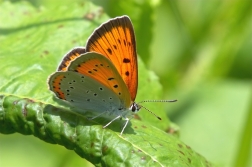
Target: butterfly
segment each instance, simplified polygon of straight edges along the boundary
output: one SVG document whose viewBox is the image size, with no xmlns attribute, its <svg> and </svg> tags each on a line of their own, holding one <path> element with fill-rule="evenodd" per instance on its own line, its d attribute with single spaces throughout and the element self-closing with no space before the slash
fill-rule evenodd
<svg viewBox="0 0 252 167">
<path fill-rule="evenodd" d="M 138 69 L 136 47 L 135 35 L 132 23 L 128 16 L 121 16 L 109 20 L 96 29 L 94 31 L 87 41 L 86 47 L 78 47 L 73 49 L 67 53 L 58 67 L 57 71 L 50 76 L 48 80 L 49 89 L 60 99 L 66 101 L 71 105 L 82 110 L 84 115 L 86 110 L 96 113 L 92 119 L 101 116 L 112 120 L 103 127 L 104 128 L 111 124 L 115 120 L 122 118 L 126 121 L 120 134 L 122 135 L 129 121 L 143 106 L 135 102 L 138 85 Z"/>
</svg>

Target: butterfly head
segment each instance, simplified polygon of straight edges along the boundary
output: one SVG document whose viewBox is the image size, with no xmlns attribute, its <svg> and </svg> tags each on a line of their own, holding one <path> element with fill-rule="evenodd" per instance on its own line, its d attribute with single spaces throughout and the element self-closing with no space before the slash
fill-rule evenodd
<svg viewBox="0 0 252 167">
<path fill-rule="evenodd" d="M 143 108 L 155 116 L 160 120 L 161 120 L 161 118 L 151 111 L 145 107 L 141 105 L 138 103 L 133 102 L 130 107 L 129 110 L 132 111 L 132 114 L 136 114 L 141 108 Z M 146 101 L 143 101 L 139 103 L 145 102 Z"/>
<path fill-rule="evenodd" d="M 138 112 L 141 108 L 143 106 L 136 104 L 138 103 L 133 102 L 130 107 L 129 110 L 133 112 L 131 113 L 135 113 L 134 114 Z"/>
</svg>

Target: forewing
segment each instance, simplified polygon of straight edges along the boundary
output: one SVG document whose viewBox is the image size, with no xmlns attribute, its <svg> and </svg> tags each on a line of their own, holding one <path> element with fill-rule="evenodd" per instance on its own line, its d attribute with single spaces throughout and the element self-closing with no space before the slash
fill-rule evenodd
<svg viewBox="0 0 252 167">
<path fill-rule="evenodd" d="M 97 52 L 103 55 L 109 59 L 114 65 L 123 79 L 129 90 L 131 96 L 131 100 L 134 101 L 136 96 L 137 91 L 138 79 L 138 75 L 136 47 L 135 36 L 132 23 L 128 16 L 121 16 L 123 17 L 118 17 L 110 20 L 102 25 L 96 29 L 89 39 L 87 43 L 86 50 L 88 52 L 93 52 L 91 51 Z"/>
<path fill-rule="evenodd" d="M 73 60 L 70 64 L 68 68 L 68 71 L 73 71 L 84 75 L 94 79 L 95 80 L 100 83 L 100 84 L 105 86 L 116 94 L 121 101 L 121 103 L 127 108 L 129 107 L 131 103 L 131 99 L 129 91 L 122 78 L 111 61 L 102 55 L 94 52 L 88 52 Z"/>
</svg>

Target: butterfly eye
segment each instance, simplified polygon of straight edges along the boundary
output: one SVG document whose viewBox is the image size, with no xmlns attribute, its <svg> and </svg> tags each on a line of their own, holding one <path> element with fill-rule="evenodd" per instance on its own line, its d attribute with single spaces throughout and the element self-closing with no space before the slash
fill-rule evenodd
<svg viewBox="0 0 252 167">
<path fill-rule="evenodd" d="M 130 108 L 131 111 L 134 112 L 134 113 L 139 111 L 141 107 L 134 102 L 134 104 L 133 102 Z"/>
</svg>

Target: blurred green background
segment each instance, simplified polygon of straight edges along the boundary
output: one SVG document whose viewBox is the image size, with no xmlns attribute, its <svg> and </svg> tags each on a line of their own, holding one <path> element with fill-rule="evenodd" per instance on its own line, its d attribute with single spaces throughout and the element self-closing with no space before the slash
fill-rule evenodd
<svg viewBox="0 0 252 167">
<path fill-rule="evenodd" d="M 104 13 L 108 14 L 111 18 L 122 15 L 128 15 L 132 20 L 136 33 L 138 54 L 144 61 L 148 69 L 154 71 L 159 77 L 164 90 L 163 99 L 179 99 L 175 104 L 165 104 L 168 117 L 180 127 L 180 139 L 208 160 L 220 166 L 252 166 L 252 148 L 251 144 L 252 118 L 252 87 L 251 83 L 252 79 L 252 2 L 248 0 L 237 0 L 223 1 L 213 0 L 209 1 L 197 0 L 182 1 L 162 0 L 153 0 L 149 1 L 137 0 L 120 1 L 116 0 L 107 1 L 103 0 L 90 1 L 102 8 Z M 84 160 L 79 157 L 72 151 L 67 150 L 61 146 L 47 144 L 32 136 L 23 136 L 19 134 L 7 135 L 0 134 L 0 166 L 83 166 Z M 59 6 L 66 6 L 70 3 L 83 4 L 84 0 L 63 0 L 59 1 L 41 0 L 28 1 L 34 6 L 55 9 Z"/>
</svg>

